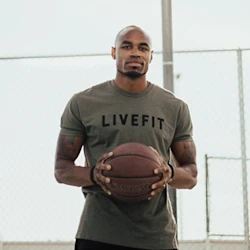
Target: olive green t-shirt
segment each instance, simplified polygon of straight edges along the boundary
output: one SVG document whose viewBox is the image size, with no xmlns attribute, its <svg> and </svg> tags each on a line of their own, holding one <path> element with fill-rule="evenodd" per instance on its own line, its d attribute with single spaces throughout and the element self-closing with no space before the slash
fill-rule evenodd
<svg viewBox="0 0 250 250">
<path fill-rule="evenodd" d="M 151 83 L 142 93 L 138 94 L 126 92 L 117 87 L 112 80 L 94 86 L 73 96 L 68 103 L 61 118 L 61 134 L 79 136 L 84 136 L 84 153 L 88 166 L 94 166 L 99 158 L 104 153 L 109 152 L 118 145 L 128 142 L 138 142 L 155 148 L 168 162 L 170 145 L 175 141 L 186 140 L 192 140 L 192 124 L 187 104 L 174 96 L 171 92 Z M 176 223 L 173 214 L 167 190 L 148 201 L 143 201 L 133 204 L 118 201 L 106 194 L 99 185 L 81 188 L 87 194 L 76 238 L 88 239 L 113 244 L 137 248 L 150 249 L 172 249 L 177 248 L 176 231 Z"/>
</svg>

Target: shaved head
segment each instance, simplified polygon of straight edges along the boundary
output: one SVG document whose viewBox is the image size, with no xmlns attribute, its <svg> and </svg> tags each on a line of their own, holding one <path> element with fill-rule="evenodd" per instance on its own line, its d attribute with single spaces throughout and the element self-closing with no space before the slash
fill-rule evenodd
<svg viewBox="0 0 250 250">
<path fill-rule="evenodd" d="M 129 25 L 131 26 L 128 26 L 119 31 L 117 35 L 116 36 L 114 46 L 116 47 L 119 40 L 121 36 L 122 36 L 128 32 L 133 30 L 137 30 L 144 34 L 145 36 L 146 37 L 147 37 L 150 44 L 149 43 L 150 47 L 152 44 L 150 36 L 142 29 L 140 27 L 133 25 Z"/>
</svg>

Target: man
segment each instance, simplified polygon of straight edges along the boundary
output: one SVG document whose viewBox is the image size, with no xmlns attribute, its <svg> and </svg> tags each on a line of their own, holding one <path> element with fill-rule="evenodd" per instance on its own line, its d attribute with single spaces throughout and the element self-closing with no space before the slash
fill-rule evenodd
<svg viewBox="0 0 250 250">
<path fill-rule="evenodd" d="M 153 52 L 150 38 L 141 28 L 134 26 L 128 26 L 118 33 L 111 53 L 116 62 L 117 71 L 115 79 L 97 85 L 73 96 L 68 103 L 61 118 L 61 129 L 58 140 L 55 164 L 55 178 L 60 183 L 81 187 L 86 199 L 82 215 L 76 237 L 75 250 L 96 249 L 152 249 L 156 250 L 165 249 L 172 250 L 178 248 L 176 237 L 176 223 L 172 211 L 167 190 L 168 184 L 175 188 L 190 189 L 194 187 L 197 181 L 196 152 L 195 145 L 192 138 L 192 124 L 187 104 L 177 98 L 170 92 L 147 81 L 146 76 Z M 162 163 L 161 168 L 155 169 L 155 174 L 162 172 L 162 180 L 152 185 L 152 191 L 149 200 L 139 202 L 135 204 L 130 204 L 116 200 L 103 184 L 113 180 L 102 175 L 102 170 L 110 170 L 113 166 L 105 165 L 104 161 L 112 155 L 112 149 L 121 144 L 134 141 L 148 145 L 158 156 Z M 86 166 L 75 166 L 75 161 L 82 147 L 85 149 Z M 168 164 L 170 156 L 170 149 L 173 155 L 173 167 Z M 131 117 L 135 113 L 139 120 L 134 124 Z"/>
</svg>

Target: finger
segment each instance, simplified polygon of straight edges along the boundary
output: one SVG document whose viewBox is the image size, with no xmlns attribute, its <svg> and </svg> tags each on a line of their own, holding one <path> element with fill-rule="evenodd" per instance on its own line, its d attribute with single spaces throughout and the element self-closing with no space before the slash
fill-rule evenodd
<svg viewBox="0 0 250 250">
<path fill-rule="evenodd" d="M 151 192 L 151 196 L 155 196 L 162 192 L 164 190 L 165 186 L 166 185 L 162 186 L 161 187 L 156 189 Z"/>
<path fill-rule="evenodd" d="M 100 161 L 102 161 L 102 162 L 111 157 L 112 155 L 113 157 L 113 152 L 109 152 L 104 154 L 100 157 Z"/>
<path fill-rule="evenodd" d="M 169 168 L 166 166 L 162 166 L 164 167 L 159 167 L 155 169 L 154 168 L 154 173 L 157 174 L 161 173 L 165 173 L 169 171 Z"/>
<path fill-rule="evenodd" d="M 111 168 L 111 165 L 102 163 L 100 164 L 97 166 L 96 165 L 96 169 L 100 170 L 98 171 L 107 170 L 111 170 L 112 166 Z"/>
<path fill-rule="evenodd" d="M 105 187 L 107 186 L 102 185 L 101 186 L 105 193 L 108 193 L 106 194 L 111 195 L 111 192 Z"/>
<path fill-rule="evenodd" d="M 113 152 L 108 152 L 110 153 L 106 153 L 101 156 L 97 162 L 96 168 L 98 169 L 105 170 L 110 170 L 111 168 L 111 166 L 107 164 L 105 164 L 105 161 L 112 156 L 113 156 Z"/>
<path fill-rule="evenodd" d="M 158 188 L 163 187 L 166 183 L 165 179 L 162 179 L 158 182 L 155 183 L 150 187 L 154 190 Z"/>
<path fill-rule="evenodd" d="M 110 183 L 111 181 L 111 179 L 107 177 L 106 177 L 100 173 L 99 172 L 96 174 L 97 180 L 100 181 L 98 182 L 102 184 L 105 183 Z"/>
<path fill-rule="evenodd" d="M 151 146 L 148 147 L 153 151 L 158 155 L 159 155 L 158 151 Z"/>
<path fill-rule="evenodd" d="M 107 159 L 113 155 L 113 152 L 109 152 L 107 153 L 103 153 L 105 154 L 101 155 L 97 162 L 99 164 L 100 164 Z"/>
<path fill-rule="evenodd" d="M 108 194 L 108 195 L 112 195 L 111 194 L 110 190 L 107 189 L 106 185 L 105 185 L 101 183 L 100 184 L 100 185 L 104 192 Z"/>
</svg>

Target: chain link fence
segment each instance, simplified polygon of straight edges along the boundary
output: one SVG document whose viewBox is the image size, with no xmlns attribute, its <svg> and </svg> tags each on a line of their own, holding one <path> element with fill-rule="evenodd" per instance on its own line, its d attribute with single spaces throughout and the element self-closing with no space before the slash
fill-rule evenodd
<svg viewBox="0 0 250 250">
<path fill-rule="evenodd" d="M 224 244 L 231 242 L 235 249 L 250 249 L 249 242 L 249 223 L 246 215 L 248 210 L 247 195 L 249 178 L 247 174 L 249 165 L 246 160 L 249 155 L 249 140 L 250 96 L 249 85 L 250 81 L 248 72 L 250 55 L 249 51 L 236 50 L 224 51 L 226 50 L 194 53 L 177 54 L 175 58 L 175 69 L 181 73 L 175 83 L 176 93 L 188 101 L 193 116 L 198 153 L 199 181 L 198 187 L 191 192 L 187 191 L 178 191 L 179 196 L 178 203 L 179 213 L 178 217 L 180 229 L 180 240 L 190 240 L 205 239 L 204 249 L 230 249 Z M 185 69 L 189 62 L 193 67 Z M 214 241 L 219 241 L 220 245 L 214 245 Z M 185 249 L 194 249 L 190 247 Z"/>
<path fill-rule="evenodd" d="M 249 214 L 249 210 L 243 208 L 248 208 L 248 203 L 247 201 L 250 197 L 244 197 L 244 189 L 248 191 L 250 179 L 248 175 L 247 182 L 242 181 L 243 177 L 242 175 L 243 171 L 242 168 L 243 162 L 241 158 L 217 157 L 209 156 L 205 155 L 206 162 L 207 184 L 207 235 L 209 238 L 240 239 L 245 239 L 245 234 L 249 229 L 249 224 L 245 224 L 248 220 Z M 219 189 L 217 183 L 222 183 Z M 247 164 L 249 164 L 249 159 L 247 159 Z"/>
<path fill-rule="evenodd" d="M 56 183 L 53 176 L 53 165 L 55 148 L 59 126 L 60 117 L 66 103 L 73 93 L 80 91 L 92 85 L 114 77 L 115 71 L 114 62 L 105 55 L 87 57 L 83 55 L 75 57 L 47 58 L 16 58 L 0 60 L 1 104 L 0 109 L 3 121 L 0 125 L 1 139 L 0 149 L 3 154 L 1 166 L 0 183 L 0 250 L 45 249 L 57 250 L 72 249 L 74 238 L 84 201 L 80 189 Z M 199 174 L 199 182 L 193 190 L 177 190 L 178 236 L 181 250 L 214 249 L 221 250 L 239 249 L 250 250 L 245 234 L 250 231 L 246 221 L 245 206 L 249 180 L 248 172 L 249 162 L 244 166 L 244 157 L 249 160 L 250 119 L 250 50 L 218 50 L 214 51 L 183 51 L 174 53 L 175 94 L 189 104 L 194 125 L 194 138 L 197 146 Z M 156 52 L 148 76 L 149 80 L 162 87 L 162 55 Z M 83 154 L 78 159 L 79 164 L 84 163 Z"/>
</svg>

